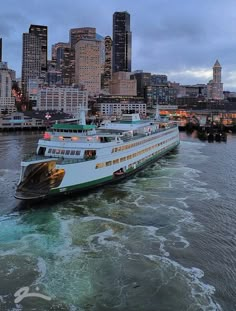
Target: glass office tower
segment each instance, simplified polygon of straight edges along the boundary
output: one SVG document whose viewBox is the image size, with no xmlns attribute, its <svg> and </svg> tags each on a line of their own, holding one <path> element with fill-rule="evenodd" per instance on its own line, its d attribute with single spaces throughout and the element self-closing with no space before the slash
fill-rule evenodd
<svg viewBox="0 0 236 311">
<path fill-rule="evenodd" d="M 130 30 L 130 15 L 129 13 L 125 11 L 126 12 L 115 12 L 113 15 L 113 49 L 112 66 L 113 72 L 123 71 L 130 72 L 131 72 L 131 52 L 132 34 Z"/>
</svg>

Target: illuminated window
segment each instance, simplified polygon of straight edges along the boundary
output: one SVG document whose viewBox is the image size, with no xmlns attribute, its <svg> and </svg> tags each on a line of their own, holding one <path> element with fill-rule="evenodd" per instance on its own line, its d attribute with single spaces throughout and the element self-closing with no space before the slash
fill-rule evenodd
<svg viewBox="0 0 236 311">
<path fill-rule="evenodd" d="M 105 163 L 100 163 L 96 164 L 96 169 L 101 168 L 105 166 Z"/>
</svg>

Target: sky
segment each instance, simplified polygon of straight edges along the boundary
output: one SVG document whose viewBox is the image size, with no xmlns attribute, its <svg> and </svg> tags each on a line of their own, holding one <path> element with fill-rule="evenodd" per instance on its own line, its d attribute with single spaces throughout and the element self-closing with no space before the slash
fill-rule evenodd
<svg viewBox="0 0 236 311">
<path fill-rule="evenodd" d="M 0 14 L 0 36 L 3 40 L 3 61 L 8 62 L 8 67 L 16 71 L 17 77 L 21 77 L 22 51 L 22 34 L 28 32 L 31 24 L 48 25 L 48 35 L 49 59 L 51 59 L 51 45 L 58 42 L 69 42 L 69 29 L 80 27 L 95 27 L 97 33 L 103 36 L 110 35 L 112 38 L 112 14 L 117 11 L 126 11 L 130 13 L 131 19 L 132 43 L 132 71 L 141 70 L 157 74 L 166 74 L 169 81 L 184 84 L 208 83 L 212 78 L 212 68 L 217 58 L 222 67 L 222 80 L 225 91 L 236 91 L 236 0 L 96 0 L 88 0 L 84 1 L 74 0 L 25 0 L 21 1 L 11 0 L 2 0 Z"/>
</svg>

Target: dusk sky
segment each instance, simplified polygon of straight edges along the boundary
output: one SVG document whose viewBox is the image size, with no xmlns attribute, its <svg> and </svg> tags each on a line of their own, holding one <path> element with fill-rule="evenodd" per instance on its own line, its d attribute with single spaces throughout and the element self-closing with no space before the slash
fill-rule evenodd
<svg viewBox="0 0 236 311">
<path fill-rule="evenodd" d="M 48 25 L 48 55 L 51 60 L 51 45 L 58 42 L 69 42 L 69 29 L 80 27 L 95 27 L 98 34 L 104 36 L 108 35 L 112 36 L 112 16 L 115 11 L 128 11 L 131 16 L 132 46 L 132 70 L 142 70 L 148 72 L 167 75 L 169 81 L 185 84 L 207 83 L 212 77 L 212 68 L 217 58 L 222 66 L 222 81 L 224 85 L 224 90 L 236 91 L 236 0 L 122 0 L 88 0 L 84 1 L 72 0 L 25 0 L 21 1 L 11 0 L 3 0 L 1 4 L 0 17 L 0 35 L 3 39 L 3 61 L 8 62 L 8 67 L 17 71 L 17 77 L 21 77 L 22 49 L 22 33 L 28 32 L 30 24 Z"/>
</svg>

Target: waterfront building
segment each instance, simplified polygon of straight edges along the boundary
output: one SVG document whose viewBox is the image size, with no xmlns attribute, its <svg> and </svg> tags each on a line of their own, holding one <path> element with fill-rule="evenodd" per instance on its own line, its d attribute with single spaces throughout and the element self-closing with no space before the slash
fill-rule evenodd
<svg viewBox="0 0 236 311">
<path fill-rule="evenodd" d="M 224 99 L 223 90 L 223 84 L 221 81 L 221 72 L 222 68 L 218 60 L 217 59 L 213 67 L 213 80 L 209 81 L 209 82 L 207 85 L 208 98 L 210 99 L 217 100 L 222 100 Z"/>
<path fill-rule="evenodd" d="M 12 94 L 12 70 L 9 70 L 6 62 L 0 62 L 0 114 L 6 113 L 8 114 L 12 113 L 16 111 L 15 98 Z"/>
<path fill-rule="evenodd" d="M 44 120 L 24 115 L 24 113 L 22 112 L 18 112 L 15 111 L 11 112 L 7 115 L 2 116 L 0 119 L 0 131 L 7 131 L 11 130 L 18 131 L 16 130 L 35 129 L 44 129 L 45 127 Z"/>
<path fill-rule="evenodd" d="M 88 91 L 89 95 L 98 95 L 101 91 L 101 73 L 102 61 L 101 57 L 102 45 L 102 41 L 95 39 L 80 39 L 75 46 L 75 83 L 84 87 Z"/>
<path fill-rule="evenodd" d="M 130 14 L 127 12 L 115 12 L 113 15 L 113 46 L 112 50 L 113 52 L 112 61 L 112 65 L 113 73 L 120 71 L 131 72 L 131 52 L 132 38 L 132 34 L 130 30 Z"/>
<path fill-rule="evenodd" d="M 135 79 L 130 79 L 130 77 L 131 73 L 127 72 L 116 72 L 112 74 L 112 79 L 110 83 L 110 94 L 115 95 L 122 95 L 137 96 L 137 84 Z"/>
<path fill-rule="evenodd" d="M 38 91 L 37 98 L 37 110 L 51 110 L 62 111 L 69 114 L 73 114 L 75 117 L 78 114 L 80 107 L 88 108 L 88 95 L 87 91 L 82 91 L 77 87 L 43 87 Z"/>
</svg>

